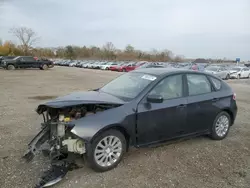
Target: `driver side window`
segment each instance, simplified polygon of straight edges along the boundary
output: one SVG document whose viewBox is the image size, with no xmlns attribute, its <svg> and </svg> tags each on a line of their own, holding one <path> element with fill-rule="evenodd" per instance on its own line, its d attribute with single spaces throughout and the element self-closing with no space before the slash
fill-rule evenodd
<svg viewBox="0 0 250 188">
<path fill-rule="evenodd" d="M 183 95 L 183 90 L 182 75 L 172 75 L 174 76 L 169 76 L 165 78 L 153 88 L 154 89 L 150 91 L 149 95 L 154 95 L 152 94 L 160 95 L 162 96 L 164 100 L 172 99 L 182 97 Z"/>
</svg>

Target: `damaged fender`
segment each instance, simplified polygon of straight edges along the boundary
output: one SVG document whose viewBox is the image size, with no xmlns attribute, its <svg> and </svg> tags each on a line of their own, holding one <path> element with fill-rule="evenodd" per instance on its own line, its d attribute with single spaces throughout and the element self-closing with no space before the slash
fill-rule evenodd
<svg viewBox="0 0 250 188">
<path fill-rule="evenodd" d="M 135 126 L 136 114 L 132 107 L 128 107 L 129 104 L 124 104 L 124 105 L 104 111 L 90 116 L 87 116 L 71 122 L 74 126 L 71 132 L 81 138 L 85 141 L 87 142 L 91 142 L 92 138 L 99 133 L 107 129 L 113 128 L 117 128 L 124 131 L 129 135 L 135 135 Z M 135 137 L 131 137 L 131 142 L 135 144 Z M 124 113 L 128 115 L 126 117 L 124 120 Z"/>
</svg>

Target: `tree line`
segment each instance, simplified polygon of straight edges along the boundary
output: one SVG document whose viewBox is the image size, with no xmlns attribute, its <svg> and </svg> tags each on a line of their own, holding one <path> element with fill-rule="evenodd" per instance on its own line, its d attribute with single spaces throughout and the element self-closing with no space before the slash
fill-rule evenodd
<svg viewBox="0 0 250 188">
<path fill-rule="evenodd" d="M 80 46 L 68 45 L 63 47 L 49 48 L 39 48 L 34 46 L 39 40 L 38 34 L 31 29 L 26 27 L 14 27 L 16 28 L 11 28 L 9 32 L 18 39 L 19 43 L 17 44 L 9 40 L 4 42 L 0 40 L 0 56 L 9 56 L 29 55 L 41 57 L 52 58 L 78 59 L 91 59 L 114 60 L 136 60 L 159 61 L 171 61 L 180 62 L 184 60 L 184 56 L 177 56 L 173 54 L 170 50 L 157 51 L 156 49 L 153 49 L 149 52 L 142 51 L 134 48 L 130 43 L 123 49 L 117 49 L 112 42 L 108 42 L 101 47 L 93 46 Z"/>
</svg>

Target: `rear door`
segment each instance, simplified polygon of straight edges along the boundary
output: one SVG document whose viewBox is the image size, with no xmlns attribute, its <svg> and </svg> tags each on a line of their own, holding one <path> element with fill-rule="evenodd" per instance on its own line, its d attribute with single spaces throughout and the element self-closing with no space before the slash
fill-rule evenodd
<svg viewBox="0 0 250 188">
<path fill-rule="evenodd" d="M 187 103 L 187 99 L 184 95 L 183 78 L 182 73 L 177 75 L 172 75 L 165 78 L 156 85 L 145 97 L 138 105 L 137 112 L 138 112 L 137 119 L 137 140 L 139 145 L 147 144 L 157 142 L 176 137 L 184 133 L 183 131 L 186 126 L 186 117 L 187 111 L 186 107 Z M 160 95 L 164 98 L 162 103 L 150 103 L 146 100 L 147 96 L 152 94 Z"/>
<path fill-rule="evenodd" d="M 245 77 L 249 77 L 249 73 L 250 73 L 248 68 L 243 68 L 242 75 L 242 77 L 247 78 Z"/>
<path fill-rule="evenodd" d="M 195 133 L 202 132 L 207 130 L 212 126 L 214 119 L 214 118 L 218 112 L 218 110 L 214 104 L 215 103 L 219 100 L 214 97 L 213 92 L 213 87 L 206 75 L 200 74 L 196 74 L 188 73 L 190 74 L 186 74 L 186 81 L 188 90 L 187 107 L 187 121 L 188 125 L 186 129 L 188 133 Z"/>
</svg>

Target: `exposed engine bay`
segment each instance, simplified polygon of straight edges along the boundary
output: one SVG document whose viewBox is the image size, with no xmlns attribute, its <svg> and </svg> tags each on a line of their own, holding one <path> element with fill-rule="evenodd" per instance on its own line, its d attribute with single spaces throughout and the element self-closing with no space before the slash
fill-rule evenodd
<svg viewBox="0 0 250 188">
<path fill-rule="evenodd" d="M 117 105 L 98 104 L 90 104 L 86 105 L 79 105 L 62 108 L 59 109 L 55 108 L 51 108 L 43 106 L 37 109 L 37 111 L 39 114 L 43 114 L 44 118 L 44 122 L 47 121 L 53 121 L 58 119 L 60 115 L 62 115 L 66 118 L 70 118 L 72 120 L 81 118 L 85 116 L 94 114 L 112 108 L 116 107 Z"/>
<path fill-rule="evenodd" d="M 42 130 L 38 133 L 28 145 L 28 150 L 24 156 L 27 161 L 31 161 L 40 151 L 51 159 L 53 169 L 49 171 L 49 177 L 42 178 L 42 184 L 40 181 L 39 187 L 46 187 L 54 184 L 60 181 L 60 179 L 67 173 L 67 169 L 70 169 L 75 163 L 72 154 L 82 155 L 86 153 L 86 149 L 85 144 L 83 140 L 69 131 L 75 126 L 71 122 L 78 119 L 83 118 L 86 116 L 93 115 L 112 108 L 117 107 L 117 105 L 107 104 L 86 104 L 82 105 L 71 106 L 62 108 L 56 108 L 48 107 L 44 105 L 40 105 L 37 110 L 37 113 L 43 116 L 44 121 L 41 125 Z"/>
</svg>

